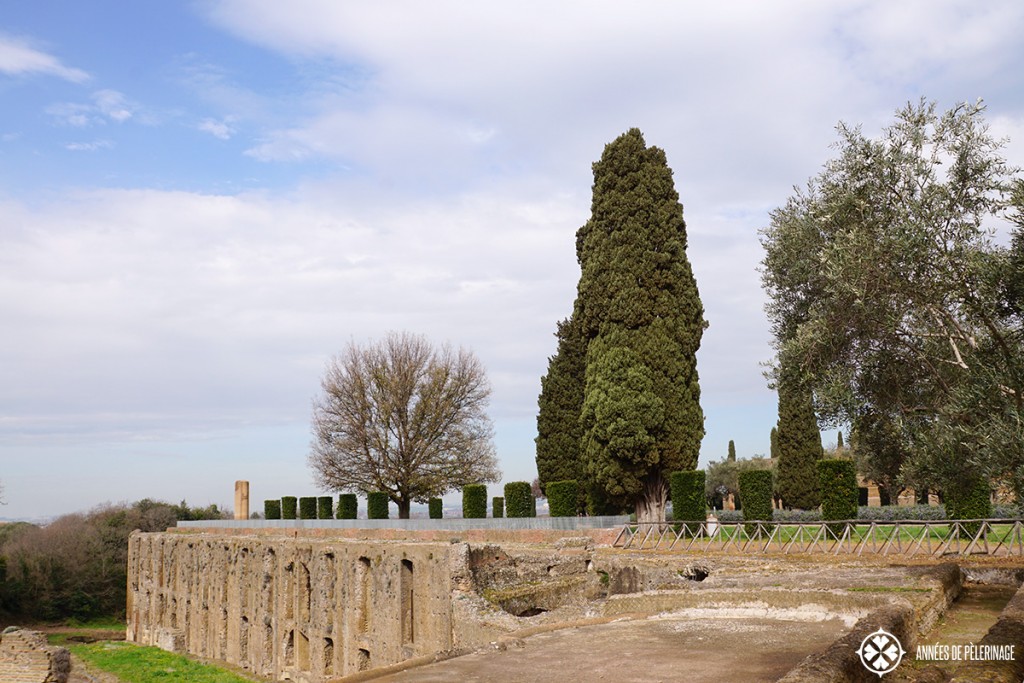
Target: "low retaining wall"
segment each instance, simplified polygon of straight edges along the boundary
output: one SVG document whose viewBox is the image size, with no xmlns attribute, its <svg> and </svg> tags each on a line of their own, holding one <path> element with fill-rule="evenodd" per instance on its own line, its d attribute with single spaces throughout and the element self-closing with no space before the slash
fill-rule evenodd
<svg viewBox="0 0 1024 683">
<path fill-rule="evenodd" d="M 71 667 L 70 656 L 67 649 L 49 646 L 44 635 L 38 632 L 10 627 L 0 637 L 0 680 L 4 683 L 65 683 L 68 679 Z"/>
</svg>

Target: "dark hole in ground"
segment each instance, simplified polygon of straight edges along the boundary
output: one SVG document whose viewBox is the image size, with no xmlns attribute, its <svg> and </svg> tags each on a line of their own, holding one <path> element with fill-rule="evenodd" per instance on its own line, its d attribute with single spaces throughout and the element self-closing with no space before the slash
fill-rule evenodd
<svg viewBox="0 0 1024 683">
<path fill-rule="evenodd" d="M 531 617 L 539 615 L 546 612 L 547 610 L 537 607 L 532 607 L 526 609 L 515 615 L 519 617 Z"/>
<path fill-rule="evenodd" d="M 680 575 L 688 580 L 700 582 L 706 579 L 710 575 L 710 571 L 706 567 L 698 566 L 693 566 L 679 571 Z"/>
</svg>

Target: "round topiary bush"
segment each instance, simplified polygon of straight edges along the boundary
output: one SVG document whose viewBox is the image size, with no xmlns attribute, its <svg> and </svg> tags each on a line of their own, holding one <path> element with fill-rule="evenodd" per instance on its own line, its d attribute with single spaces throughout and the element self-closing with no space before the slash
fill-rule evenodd
<svg viewBox="0 0 1024 683">
<path fill-rule="evenodd" d="M 297 498 L 293 496 L 283 496 L 281 500 L 282 518 L 286 520 L 294 520 L 297 516 Z"/>
<path fill-rule="evenodd" d="M 389 500 L 386 492 L 376 492 L 371 492 L 367 494 L 367 507 L 369 519 L 389 519 Z"/>
<path fill-rule="evenodd" d="M 299 497 L 299 518 L 304 520 L 317 519 L 317 502 L 316 497 Z"/>
<path fill-rule="evenodd" d="M 357 519 L 358 504 L 357 495 L 352 493 L 339 494 L 336 512 L 336 519 Z"/>
<path fill-rule="evenodd" d="M 487 508 L 487 494 L 486 485 L 482 484 L 472 484 L 464 486 L 462 492 L 463 518 L 486 518 Z"/>
<path fill-rule="evenodd" d="M 331 496 L 321 496 L 317 498 L 317 519 L 333 519 L 333 500 Z"/>
<path fill-rule="evenodd" d="M 281 506 L 281 500 L 264 500 L 264 518 L 270 520 L 280 520 L 282 515 Z"/>
<path fill-rule="evenodd" d="M 991 490 L 989 482 L 980 476 L 966 477 L 959 487 L 952 487 L 945 491 L 946 507 L 948 518 L 952 520 L 977 520 L 992 518 Z M 981 527 L 981 522 L 962 524 L 964 533 L 972 538 L 977 535 Z"/>
<path fill-rule="evenodd" d="M 504 488 L 504 493 L 506 513 L 509 518 L 525 518 L 535 516 L 534 500 L 533 499 L 531 486 L 529 482 L 520 481 L 507 483 Z"/>
<path fill-rule="evenodd" d="M 564 481 L 551 482 L 547 484 L 546 489 L 549 507 L 549 513 L 551 517 L 570 517 L 578 515 L 579 485 L 576 480 L 562 480 Z"/>
<path fill-rule="evenodd" d="M 430 498 L 428 501 L 428 510 L 430 519 L 443 519 L 443 502 L 441 498 Z"/>
<path fill-rule="evenodd" d="M 492 518 L 504 518 L 504 497 L 492 497 Z"/>
</svg>

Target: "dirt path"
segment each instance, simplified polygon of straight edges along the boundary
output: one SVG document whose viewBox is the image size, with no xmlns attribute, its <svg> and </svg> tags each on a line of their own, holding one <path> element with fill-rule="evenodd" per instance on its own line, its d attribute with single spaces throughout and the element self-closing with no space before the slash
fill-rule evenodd
<svg viewBox="0 0 1024 683">
<path fill-rule="evenodd" d="M 506 650 L 476 653 L 377 679 L 388 683 L 497 682 L 518 683 L 594 683 L 600 681 L 631 683 L 650 683 L 685 680 L 694 683 L 730 680 L 757 683 L 777 680 L 810 653 L 824 648 L 843 633 L 845 626 L 838 620 L 813 623 L 762 619 L 693 620 L 667 616 L 635 621 L 624 621 L 540 634 L 520 641 L 521 647 L 511 646 Z"/>
</svg>

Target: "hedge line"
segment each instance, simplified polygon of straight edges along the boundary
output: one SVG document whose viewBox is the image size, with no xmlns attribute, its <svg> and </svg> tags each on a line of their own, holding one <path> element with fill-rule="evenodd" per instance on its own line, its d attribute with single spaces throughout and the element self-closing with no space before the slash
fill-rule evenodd
<svg viewBox="0 0 1024 683">
<path fill-rule="evenodd" d="M 509 518 L 523 518 L 535 516 L 535 504 L 533 499 L 531 486 L 529 482 L 520 481 L 507 483 L 504 488 L 504 493 L 506 513 Z"/>
<path fill-rule="evenodd" d="M 368 519 L 389 519 L 388 497 L 385 492 L 375 491 L 367 494 Z"/>
<path fill-rule="evenodd" d="M 471 484 L 464 487 L 462 492 L 463 518 L 486 518 L 487 506 L 487 492 L 486 485 L 482 484 Z"/>
<path fill-rule="evenodd" d="M 576 516 L 578 512 L 579 490 L 579 483 L 575 480 L 564 480 L 547 483 L 546 490 L 549 506 L 549 516 L 554 517 L 569 517 Z"/>
<path fill-rule="evenodd" d="M 352 493 L 339 494 L 336 515 L 336 519 L 357 519 L 358 506 L 357 495 Z"/>
</svg>

